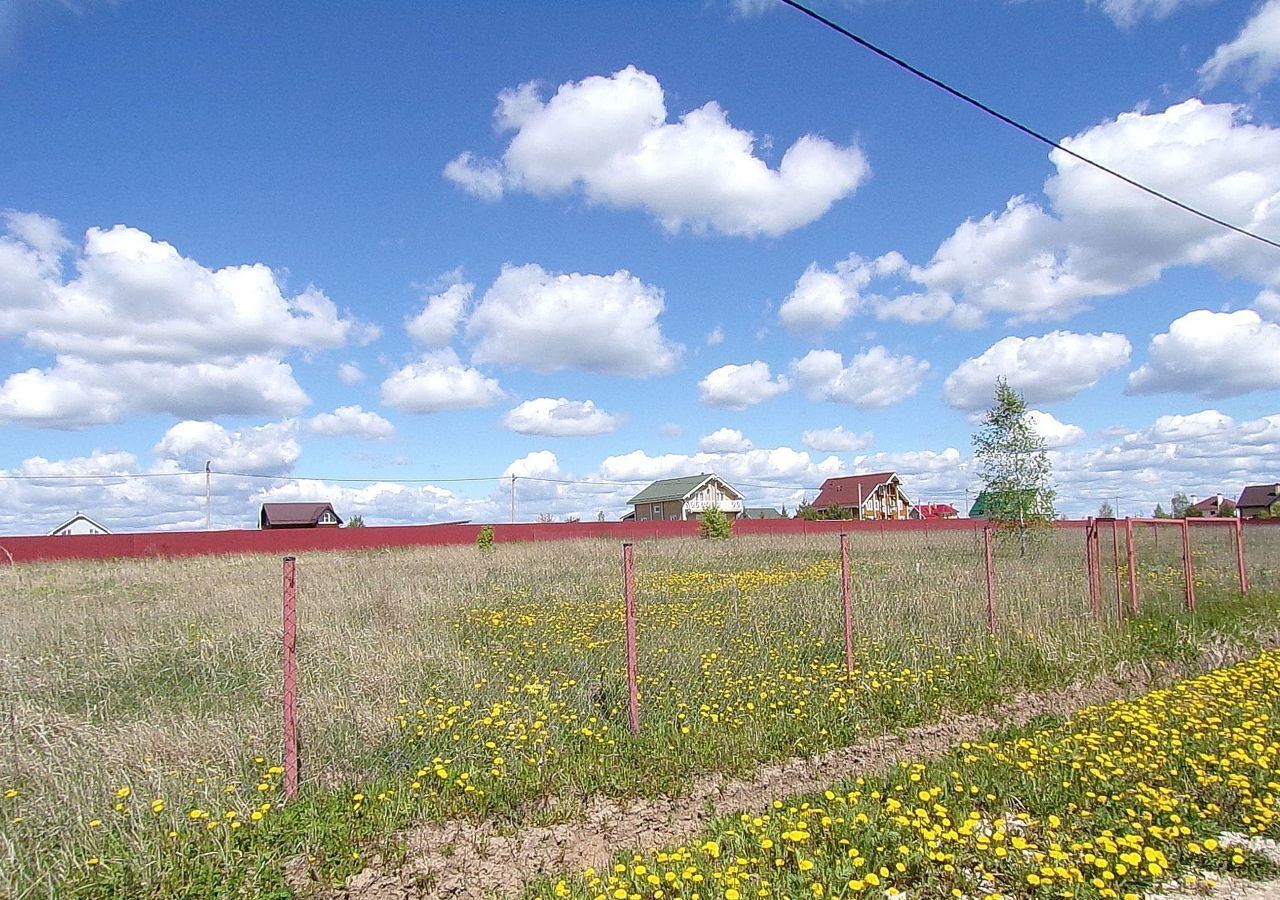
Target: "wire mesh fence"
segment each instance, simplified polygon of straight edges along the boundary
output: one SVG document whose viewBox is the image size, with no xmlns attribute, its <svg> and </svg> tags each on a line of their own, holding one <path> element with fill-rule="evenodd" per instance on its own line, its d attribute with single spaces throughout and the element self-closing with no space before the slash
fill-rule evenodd
<svg viewBox="0 0 1280 900">
<path fill-rule="evenodd" d="M 1091 596 L 1085 527 L 986 530 L 981 525 L 896 531 L 850 528 L 845 542 L 852 653 L 847 649 L 839 533 L 637 541 L 632 548 L 634 655 L 629 654 L 621 546 L 612 540 L 303 554 L 296 560 L 297 741 L 301 754 L 300 794 L 393 781 L 428 816 L 506 808 L 571 794 L 678 791 L 695 772 L 742 770 L 757 761 L 841 747 L 882 730 L 1009 698 L 1017 690 L 1108 664 L 1125 646 L 1131 571 L 1145 620 L 1187 615 L 1181 525 L 1096 521 L 1095 592 Z M 44 822 L 42 835 L 83 826 L 122 785 L 180 812 L 227 807 L 246 817 L 284 786 L 282 721 L 281 562 L 273 556 L 42 564 L 16 569 L 0 612 L 11 626 L 0 635 L 7 723 L 0 747 L 0 780 L 30 793 L 28 820 Z M 1198 603 L 1209 607 L 1238 592 L 1233 525 L 1189 525 Z M 1280 526 L 1244 528 L 1249 575 L 1257 591 L 1280 588 Z"/>
<path fill-rule="evenodd" d="M 1250 586 L 1269 591 L 1280 589 L 1280 520 L 1244 522 L 1243 533 Z"/>
</svg>

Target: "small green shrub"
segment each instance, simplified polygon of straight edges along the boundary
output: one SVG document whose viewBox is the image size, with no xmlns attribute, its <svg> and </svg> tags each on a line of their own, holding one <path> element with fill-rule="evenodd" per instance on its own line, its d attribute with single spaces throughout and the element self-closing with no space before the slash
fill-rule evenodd
<svg viewBox="0 0 1280 900">
<path fill-rule="evenodd" d="M 492 548 L 494 540 L 494 528 L 490 525 L 485 525 L 476 536 L 476 546 L 481 550 L 488 550 Z"/>
<path fill-rule="evenodd" d="M 715 507 L 711 507 L 704 511 L 701 517 L 700 532 L 703 538 L 725 539 L 732 536 L 732 522 L 723 511 Z"/>
</svg>

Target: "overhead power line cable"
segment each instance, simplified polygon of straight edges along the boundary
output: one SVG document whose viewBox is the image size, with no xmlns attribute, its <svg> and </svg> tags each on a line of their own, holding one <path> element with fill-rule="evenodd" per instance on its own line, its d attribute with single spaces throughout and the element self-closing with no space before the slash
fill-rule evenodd
<svg viewBox="0 0 1280 900">
<path fill-rule="evenodd" d="M 0 480 L 17 481 L 74 480 L 135 479 L 146 479 L 204 475 L 204 469 L 197 472 L 131 473 L 64 474 L 10 473 L 0 474 Z"/>
<path fill-rule="evenodd" d="M 368 485 L 378 483 L 405 485 L 421 485 L 490 482 L 506 482 L 511 475 L 499 475 L 428 478 L 335 477 L 226 471 L 210 469 L 156 473 L 47 474 L 23 473 L 0 473 L 0 481 L 17 481 L 36 482 L 49 480 L 62 481 L 114 482 L 179 477 L 203 478 L 206 474 L 222 477 L 263 480 Z M 634 488 L 652 483 L 652 479 L 617 480 L 581 478 L 558 478 L 530 475 L 516 475 L 518 482 L 535 482 L 585 488 Z M 817 492 L 822 485 L 803 485 L 773 481 L 734 481 L 734 486 L 775 491 Z M 962 490 L 928 492 L 930 497 L 936 499 L 960 498 L 966 495 Z"/>
<path fill-rule="evenodd" d="M 327 482 L 347 484 L 372 484 L 376 483 L 397 484 L 425 484 L 479 482 L 501 480 L 505 476 L 492 476 L 433 478 L 387 478 L 373 477 L 369 478 L 309 476 L 286 474 L 249 473 L 211 470 L 211 474 L 229 477 L 283 481 Z"/>
<path fill-rule="evenodd" d="M 1073 150 L 1040 132 L 993 108 L 985 103 L 920 69 L 795 0 L 779 0 L 784 4 L 807 16 L 875 54 L 958 99 L 1032 138 L 1148 194 L 1211 223 L 1280 250 L 1280 242 L 1231 223 L 1181 201 Z"/>
</svg>

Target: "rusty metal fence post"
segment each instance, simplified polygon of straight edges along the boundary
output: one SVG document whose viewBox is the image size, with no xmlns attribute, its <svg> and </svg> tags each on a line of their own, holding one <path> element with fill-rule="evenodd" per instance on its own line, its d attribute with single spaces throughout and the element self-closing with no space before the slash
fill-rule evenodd
<svg viewBox="0 0 1280 900">
<path fill-rule="evenodd" d="M 1125 615 L 1125 606 L 1121 586 L 1121 582 L 1119 558 L 1118 523 L 1116 519 L 1112 517 L 1111 522 L 1112 548 L 1113 552 L 1112 565 L 1114 576 L 1116 603 L 1117 622 L 1123 622 Z"/>
<path fill-rule="evenodd" d="M 1136 616 L 1139 611 L 1139 602 L 1136 571 L 1136 558 L 1132 518 L 1126 518 L 1125 523 L 1127 568 L 1128 572 L 1128 582 L 1130 613 Z"/>
<path fill-rule="evenodd" d="M 843 615 L 844 643 L 847 676 L 852 679 L 854 668 L 852 607 L 851 596 L 851 577 L 847 538 L 847 534 L 842 532 L 839 536 L 841 592 Z"/>
<path fill-rule="evenodd" d="M 296 795 L 299 781 L 299 758 L 297 708 L 297 660 L 296 653 L 297 633 L 296 592 L 296 558 L 288 555 L 283 562 L 283 679 L 284 797 L 289 800 Z"/>
<path fill-rule="evenodd" d="M 1243 521 L 1238 516 L 1234 522 L 1235 548 L 1240 589 L 1242 594 L 1247 594 L 1249 590 L 1245 553 Z"/>
<path fill-rule="evenodd" d="M 995 597 L 995 573 L 993 560 L 992 529 L 989 524 L 983 527 L 984 556 L 986 591 L 986 621 L 988 633 L 994 637 L 997 631 Z"/>
<path fill-rule="evenodd" d="M 1084 535 L 1086 555 L 1086 563 L 1090 608 L 1093 617 L 1099 617 L 1101 613 L 1100 584 L 1100 579 L 1097 575 L 1097 557 L 1096 520 L 1091 517 L 1087 520 Z"/>
<path fill-rule="evenodd" d="M 1185 607 L 1187 611 L 1194 611 L 1196 607 L 1196 600 L 1194 588 L 1194 572 L 1189 520 L 1184 517 L 1181 521 L 1182 549 L 1185 586 Z"/>
<path fill-rule="evenodd" d="M 628 691 L 628 719 L 630 732 L 636 735 L 639 731 L 639 707 L 637 651 L 637 628 L 633 563 L 633 544 L 626 541 L 623 545 L 622 575 L 625 606 L 625 636 Z"/>
</svg>

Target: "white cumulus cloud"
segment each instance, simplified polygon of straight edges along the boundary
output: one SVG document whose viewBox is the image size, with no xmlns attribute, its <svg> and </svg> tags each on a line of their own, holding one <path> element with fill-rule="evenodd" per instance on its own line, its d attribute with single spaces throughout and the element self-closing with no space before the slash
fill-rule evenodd
<svg viewBox="0 0 1280 900">
<path fill-rule="evenodd" d="M 1077 425 L 1063 423 L 1050 413 L 1039 410 L 1031 409 L 1025 414 L 1032 428 L 1044 441 L 1047 449 L 1059 449 L 1079 443 L 1086 435 L 1085 430 Z"/>
<path fill-rule="evenodd" d="M 1280 387 L 1280 324 L 1265 322 L 1255 310 L 1242 310 L 1230 313 L 1216 313 L 1206 310 L 1195 310 L 1175 320 L 1167 332 L 1153 337 L 1148 352 L 1148 361 L 1129 376 L 1127 393 L 1183 392 L 1214 399 Z"/>
<path fill-rule="evenodd" d="M 1120 496 L 1120 512 L 1129 515 L 1149 515 L 1157 501 L 1168 509 L 1173 492 L 1180 490 L 1202 498 L 1218 493 L 1235 500 L 1244 485 L 1274 480 L 1275 460 L 1280 458 L 1280 414 L 1239 421 L 1212 408 L 1192 414 L 1159 416 L 1150 427 L 1123 431 L 1112 444 L 1094 448 L 1060 451 L 1052 454 L 1061 497 L 1075 497 L 1081 512 L 1093 511 L 1102 500 Z"/>
<path fill-rule="evenodd" d="M 803 443 L 811 449 L 824 452 L 848 452 L 868 448 L 874 441 L 873 433 L 868 432 L 857 433 L 849 431 L 842 426 L 836 426 L 832 428 L 805 431 L 802 436 Z"/>
<path fill-rule="evenodd" d="M 488 378 L 475 368 L 464 366 L 454 350 L 446 349 L 423 355 L 419 362 L 404 366 L 385 380 L 381 387 L 382 404 L 409 413 L 431 413 L 488 406 L 501 401 L 505 396 L 496 379 Z"/>
<path fill-rule="evenodd" d="M 755 154 L 755 136 L 732 126 L 721 107 L 714 100 L 669 122 L 663 89 L 654 76 L 630 66 L 609 76 L 594 76 L 560 85 L 550 100 L 544 100 L 538 85 L 532 82 L 501 92 L 494 116 L 499 129 L 514 132 L 501 160 L 482 159 L 466 151 L 445 166 L 445 177 L 485 200 L 496 200 L 506 191 L 523 191 L 543 196 L 579 192 L 590 203 L 646 210 L 672 233 L 683 228 L 741 236 L 780 235 L 818 219 L 838 200 L 852 193 L 868 176 L 869 166 L 858 147 L 842 147 L 816 135 L 803 135 L 784 153 L 776 170 Z"/>
<path fill-rule="evenodd" d="M 911 269 L 910 279 L 984 312 L 1006 314 L 1012 322 L 1063 319 L 1087 307 L 1096 298 L 1114 296 L 1156 281 L 1168 267 L 1211 264 L 1222 274 L 1268 285 L 1280 284 L 1280 263 L 1273 249 L 1180 211 L 1056 149 L 1049 156 L 1058 170 L 1043 187 L 1052 204 L 1048 209 L 1022 195 L 1011 198 L 1003 210 L 962 224 L 938 248 L 928 265 Z M 1223 219 L 1262 234 L 1280 233 L 1280 128 L 1251 122 L 1243 108 L 1191 99 L 1159 112 L 1128 112 L 1062 141 L 1072 150 Z"/>
<path fill-rule="evenodd" d="M 753 448 L 753 443 L 742 434 L 740 430 L 723 427 L 699 439 L 698 447 L 701 452 L 710 453 L 744 452 Z"/>
<path fill-rule="evenodd" d="M 337 371 L 337 376 L 344 384 L 351 385 L 358 383 L 364 380 L 365 374 L 357 364 L 348 362 L 339 365 Z"/>
<path fill-rule="evenodd" d="M 873 279 L 886 277 L 906 269 L 906 261 L 899 253 L 891 252 L 873 260 L 866 260 L 854 254 L 836 264 L 832 270 L 825 270 L 812 263 L 798 280 L 793 290 L 779 308 L 779 317 L 788 328 L 797 331 L 827 331 L 836 327 L 849 317 L 863 310 L 867 303 L 863 293 Z"/>
<path fill-rule="evenodd" d="M 744 365 L 725 365 L 714 370 L 699 382 L 699 401 L 708 406 L 740 410 L 758 404 L 787 391 L 789 387 L 787 379 L 783 374 L 773 378 L 767 363 L 758 360 Z"/>
<path fill-rule="evenodd" d="M 1274 322 L 1280 322 L 1280 291 L 1272 290 L 1264 290 L 1254 299 L 1253 308 L 1264 318 Z"/>
<path fill-rule="evenodd" d="M 502 421 L 504 427 L 517 433 L 550 436 L 586 436 L 604 434 L 616 430 L 623 421 L 621 416 L 610 414 L 598 408 L 591 400 L 577 401 L 562 398 L 548 398 L 544 397 L 525 401 L 506 413 Z"/>
<path fill-rule="evenodd" d="M 1116 333 L 1080 334 L 1064 331 L 1055 331 L 1040 337 L 1021 338 L 1012 336 L 1002 339 L 978 356 L 964 361 L 948 376 L 944 384 L 944 398 L 952 407 L 963 410 L 978 410 L 989 406 L 993 399 L 996 380 L 1002 377 L 1031 404 L 1069 399 L 1095 383 L 1108 372 L 1127 364 L 1132 348 L 1127 338 Z"/>
<path fill-rule="evenodd" d="M 0 392 L 0 419 L 37 426 L 71 428 L 116 421 L 137 413 L 164 412 L 181 418 L 295 412 L 309 401 L 282 357 L 294 351 L 315 351 L 374 340 L 379 330 L 340 313 L 333 301 L 314 286 L 286 295 L 273 272 L 261 263 L 210 269 L 138 229 L 122 226 L 89 229 L 80 248 L 66 242 L 56 221 L 28 213 L 9 213 L 0 243 L 0 338 L 17 335 L 29 348 L 52 356 L 51 364 L 8 375 Z"/>
<path fill-rule="evenodd" d="M 377 440 L 386 440 L 396 436 L 396 428 L 392 423 L 377 413 L 365 410 L 359 405 L 338 406 L 333 412 L 319 414 L 307 420 L 305 424 L 307 430 L 313 433 L 326 436 L 349 436 Z"/>
<path fill-rule="evenodd" d="M 160 362 L 125 361 L 99 364 L 72 357 L 59 357 L 52 369 L 32 369 L 11 374 L 0 385 L 0 421 L 40 427 L 75 429 L 116 422 L 135 414 L 164 413 L 180 418 L 231 415 L 288 414 L 299 412 L 310 400 L 294 379 L 291 365 L 268 357 L 256 356 L 237 361 L 204 362 L 178 365 Z"/>
<path fill-rule="evenodd" d="M 1267 0 L 1245 24 L 1239 34 L 1231 41 L 1218 47 L 1210 59 L 1203 64 L 1199 71 L 1202 82 L 1207 86 L 1214 85 L 1235 72 L 1250 89 L 1256 89 L 1275 78 L 1280 71 L 1280 0 Z"/>
<path fill-rule="evenodd" d="M 882 346 L 874 346 L 851 357 L 846 367 L 841 353 L 830 350 L 812 350 L 804 357 L 792 362 L 792 371 L 810 399 L 848 404 L 863 409 L 887 407 L 915 394 L 926 378 L 931 364 L 908 355 L 895 356 Z"/>
<path fill-rule="evenodd" d="M 504 266 L 498 278 L 485 294 L 468 321 L 466 334 L 476 342 L 472 357 L 475 362 L 521 366 L 541 373 L 571 368 L 606 374 L 645 377 L 670 372 L 677 364 L 682 348 L 664 338 L 658 320 L 664 308 L 663 292 L 622 270 L 609 275 L 548 273 L 535 263 L 518 266 Z"/>
<path fill-rule="evenodd" d="M 982 309 L 960 301 L 946 291 L 937 289 L 912 290 L 909 286 L 914 275 L 920 271 L 911 267 L 900 253 L 892 251 L 874 260 L 866 260 L 854 254 L 839 262 L 830 271 L 812 263 L 797 281 L 794 288 L 779 308 L 779 317 L 789 329 L 799 332 L 820 332 L 832 330 L 854 315 L 863 314 L 870 315 L 881 321 L 897 321 L 917 325 L 943 322 L 957 328 L 971 328 L 983 324 Z M 871 285 L 878 282 L 878 290 L 871 290 Z"/>
<path fill-rule="evenodd" d="M 296 425 L 292 422 L 274 423 L 238 430 L 230 430 L 214 422 L 187 420 L 170 427 L 152 449 L 157 457 L 173 461 L 190 470 L 202 470 L 208 460 L 215 471 L 254 474 L 281 474 L 290 470 L 302 453 L 296 438 Z"/>
<path fill-rule="evenodd" d="M 470 283 L 460 283 L 449 286 L 445 291 L 425 297 L 423 308 L 414 316 L 406 321 L 406 331 L 415 342 L 430 347 L 447 345 L 452 339 L 472 298 L 474 285 Z"/>
</svg>

